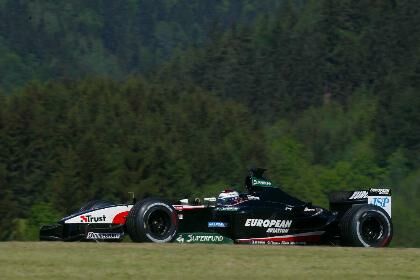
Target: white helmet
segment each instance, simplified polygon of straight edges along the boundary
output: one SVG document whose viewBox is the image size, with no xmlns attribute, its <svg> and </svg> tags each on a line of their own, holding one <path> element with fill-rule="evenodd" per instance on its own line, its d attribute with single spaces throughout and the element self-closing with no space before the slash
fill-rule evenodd
<svg viewBox="0 0 420 280">
<path fill-rule="evenodd" d="M 223 206 L 227 206 L 235 204 L 239 202 L 240 200 L 239 194 L 237 191 L 231 190 L 226 190 L 219 194 L 219 195 L 217 199 L 217 205 Z"/>
</svg>

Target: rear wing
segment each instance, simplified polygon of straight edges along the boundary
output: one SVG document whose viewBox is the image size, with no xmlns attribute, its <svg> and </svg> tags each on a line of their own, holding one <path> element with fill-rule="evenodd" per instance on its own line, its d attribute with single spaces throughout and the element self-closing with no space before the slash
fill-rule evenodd
<svg viewBox="0 0 420 280">
<path fill-rule="evenodd" d="M 330 208 L 332 211 L 336 211 L 342 214 L 354 205 L 363 204 L 370 204 L 375 205 L 384 209 L 388 214 L 391 218 L 391 206 L 392 204 L 391 189 L 387 188 L 371 188 L 368 190 L 342 191 L 330 193 L 329 198 Z"/>
</svg>

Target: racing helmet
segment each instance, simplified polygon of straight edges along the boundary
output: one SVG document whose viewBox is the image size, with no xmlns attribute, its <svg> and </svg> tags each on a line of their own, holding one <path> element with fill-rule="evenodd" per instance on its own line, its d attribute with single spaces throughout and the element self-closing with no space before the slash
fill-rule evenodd
<svg viewBox="0 0 420 280">
<path fill-rule="evenodd" d="M 219 195 L 216 201 L 216 204 L 219 206 L 227 206 L 236 204 L 240 201 L 240 197 L 238 192 L 233 190 L 226 190 L 219 194 Z"/>
</svg>

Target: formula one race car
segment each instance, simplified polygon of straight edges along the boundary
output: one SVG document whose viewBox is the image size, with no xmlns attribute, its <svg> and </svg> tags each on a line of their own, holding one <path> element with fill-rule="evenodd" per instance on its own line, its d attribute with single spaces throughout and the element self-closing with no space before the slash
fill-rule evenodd
<svg viewBox="0 0 420 280">
<path fill-rule="evenodd" d="M 92 201 L 82 207 L 79 211 L 64 218 L 54 225 L 43 226 L 40 230 L 40 240 L 83 241 L 90 240 L 121 241 L 127 233 L 133 242 L 143 242 L 216 243 L 301 245 L 314 244 L 374 247 L 383 247 L 388 245 L 392 239 L 393 229 L 391 218 L 391 190 L 386 188 L 336 192 L 329 195 L 330 205 L 329 210 L 302 201 L 289 195 L 273 185 L 271 181 L 263 176 L 264 169 L 252 169 L 244 182 L 248 193 L 241 194 L 232 190 L 225 190 L 216 198 L 205 198 L 203 203 L 196 202 L 189 205 L 187 198 L 171 204 L 166 200 L 150 198 L 128 204 L 115 204 L 104 201 Z"/>
</svg>

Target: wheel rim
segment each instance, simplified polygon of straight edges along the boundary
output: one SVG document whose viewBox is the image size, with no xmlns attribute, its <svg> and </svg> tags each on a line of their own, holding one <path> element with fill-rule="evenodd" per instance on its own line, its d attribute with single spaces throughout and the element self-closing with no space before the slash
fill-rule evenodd
<svg viewBox="0 0 420 280">
<path fill-rule="evenodd" d="M 169 214 L 162 210 L 154 210 L 150 215 L 148 221 L 148 225 L 152 236 L 159 238 L 165 237 L 169 230 L 171 223 Z"/>
<path fill-rule="evenodd" d="M 369 216 L 364 219 L 361 223 L 361 233 L 362 237 L 367 243 L 371 244 L 381 240 L 384 234 L 384 227 L 382 223 L 378 218 L 373 216 Z"/>
</svg>

